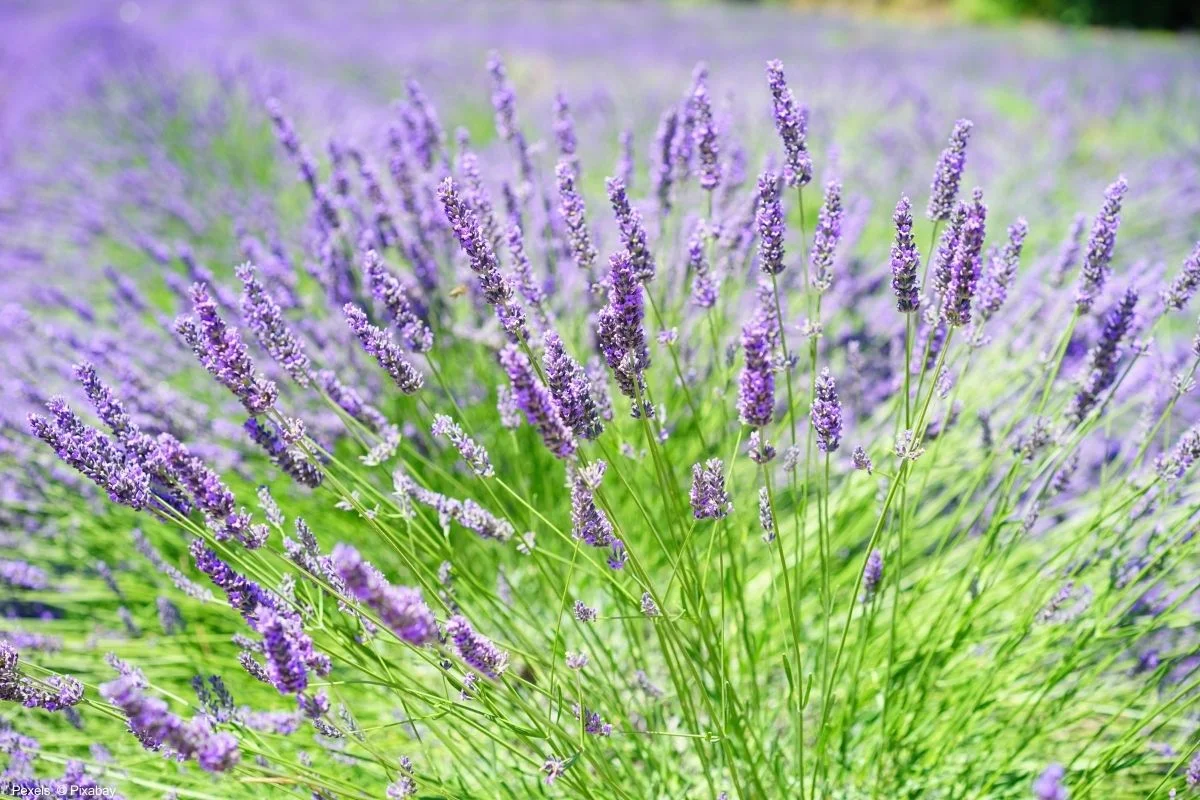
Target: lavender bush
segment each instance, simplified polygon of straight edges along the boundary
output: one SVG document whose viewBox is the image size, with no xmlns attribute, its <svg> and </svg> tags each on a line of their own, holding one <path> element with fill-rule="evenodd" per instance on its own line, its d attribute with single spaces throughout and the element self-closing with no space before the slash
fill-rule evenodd
<svg viewBox="0 0 1200 800">
<path fill-rule="evenodd" d="M 54 45 L 82 43 L 56 67 L 58 102 L 19 93 L 5 111 L 3 377 L 0 419 L 0 748 L 5 792 L 181 797 L 1029 798 L 1181 797 L 1200 789 L 1195 472 L 1200 436 L 1193 391 L 1200 347 L 1192 296 L 1200 285 L 1200 137 L 1195 52 L 1158 42 L 1047 38 L 1070 56 L 1057 61 L 1015 34 L 894 30 L 814 19 L 807 51 L 782 34 L 795 16 L 581 6 L 408 8 L 386 17 L 366 6 L 330 25 L 322 6 L 264 6 L 236 25 L 219 2 L 211 15 L 119 5 L 76 14 L 10 11 L 20 67 L 35 74 Z M 394 62 L 382 25 L 413 47 Z M 278 42 L 310 45 L 281 58 Z"/>
</svg>

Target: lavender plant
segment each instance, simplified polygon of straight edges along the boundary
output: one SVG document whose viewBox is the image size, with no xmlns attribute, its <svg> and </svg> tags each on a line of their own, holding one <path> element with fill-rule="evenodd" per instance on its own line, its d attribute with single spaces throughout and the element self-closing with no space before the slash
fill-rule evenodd
<svg viewBox="0 0 1200 800">
<path fill-rule="evenodd" d="M 1048 798 L 1187 796 L 1198 784 L 1196 497 L 1191 480 L 1200 445 L 1193 391 L 1200 352 L 1192 299 L 1200 280 L 1194 192 L 1158 219 L 1140 161 L 1087 185 L 1088 205 L 1043 204 L 987 166 L 1013 121 L 946 106 L 903 123 L 910 138 L 862 162 L 843 148 L 806 72 L 754 51 L 754 85 L 738 84 L 720 56 L 680 75 L 645 117 L 628 96 L 591 102 L 564 55 L 562 83 L 546 96 L 521 61 L 472 42 L 474 105 L 407 80 L 403 99 L 318 146 L 320 123 L 296 96 L 227 75 L 200 103 L 134 69 L 89 109 L 129 103 L 143 114 L 89 121 L 134 135 L 111 146 L 177 180 L 173 204 L 146 199 L 136 214 L 63 212 L 53 224 L 78 230 L 84 251 L 116 261 L 95 297 L 50 277 L 0 314 L 7 370 L 0 428 L 0 603 L 0 744 L 5 789 L 67 793 L 98 787 L 130 797 L 377 797 Z M 1165 78 L 1168 90 L 1195 101 L 1195 86 Z M 803 192 L 819 176 L 823 198 Z"/>
</svg>

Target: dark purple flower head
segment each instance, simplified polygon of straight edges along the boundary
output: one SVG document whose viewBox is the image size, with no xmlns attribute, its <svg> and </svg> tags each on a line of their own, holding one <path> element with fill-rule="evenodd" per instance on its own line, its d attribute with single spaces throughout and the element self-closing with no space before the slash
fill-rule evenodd
<svg viewBox="0 0 1200 800">
<path fill-rule="evenodd" d="M 591 385 L 584 368 L 567 353 L 562 341 L 556 332 L 551 330 L 544 336 L 544 352 L 543 365 L 548 387 L 558 407 L 564 422 L 570 427 L 576 436 L 587 439 L 595 439 L 603 429 L 599 411 L 591 395 Z"/>
<path fill-rule="evenodd" d="M 832 180 L 826 184 L 823 202 L 819 214 L 817 226 L 814 232 L 813 244 L 809 259 L 813 269 L 813 284 L 819 293 L 827 291 L 832 284 L 832 269 L 836 248 L 841 237 L 844 211 L 842 204 L 842 188 L 840 182 Z"/>
<path fill-rule="evenodd" d="M 806 116 L 796 102 L 792 92 L 786 82 L 782 62 L 778 60 L 767 61 L 767 78 L 772 97 L 775 125 L 784 146 L 785 155 L 783 177 L 788 186 L 795 188 L 804 186 L 811 181 L 813 168 L 806 141 Z"/>
<path fill-rule="evenodd" d="M 913 224 L 911 202 L 907 196 L 902 196 L 896 205 L 893 217 L 896 231 L 895 240 L 891 250 L 892 285 L 897 299 L 897 309 L 902 313 L 911 313 L 919 310 L 920 302 L 919 278 L 918 274 L 921 258 L 912 230 Z"/>
<path fill-rule="evenodd" d="M 652 282 L 656 273 L 656 265 L 654 257 L 649 247 L 641 213 L 631 205 L 625 184 L 620 178 L 611 177 L 606 180 L 607 193 L 616 218 L 621 241 L 638 279 L 644 283 Z"/>
<path fill-rule="evenodd" d="M 1120 225 L 1120 215 L 1123 198 L 1128 188 L 1127 182 L 1123 176 L 1106 188 L 1104 204 L 1094 221 L 1089 238 L 1076 294 L 1076 310 L 1081 313 L 1089 311 L 1101 292 L 1110 272 L 1117 231 Z"/>
<path fill-rule="evenodd" d="M 756 216 L 756 222 L 759 238 L 759 267 L 765 273 L 774 275 L 780 273 L 784 268 L 784 240 L 785 228 L 780 195 L 780 184 L 778 175 L 769 170 L 762 173 L 758 180 L 758 206 Z"/>
<path fill-rule="evenodd" d="M 18 703 L 27 708 L 38 708 L 53 712 L 72 708 L 82 700 L 84 692 L 82 684 L 73 677 L 57 675 L 33 680 L 22 674 L 19 669 L 19 653 L 8 640 L 0 637 L 0 700 Z"/>
<path fill-rule="evenodd" d="M 854 449 L 852 453 L 852 464 L 855 469 L 864 471 L 871 475 L 873 469 L 873 465 L 869 456 L 863 448 L 860 446 Z"/>
<path fill-rule="evenodd" d="M 244 424 L 244 428 L 252 440 L 262 448 L 274 464 L 300 484 L 309 488 L 316 488 L 321 485 L 324 475 L 320 468 L 309 460 L 303 452 L 289 445 L 279 433 L 275 423 L 262 424 L 257 418 L 251 417 Z"/>
<path fill-rule="evenodd" d="M 424 381 L 423 377 L 404 356 L 400 349 L 385 332 L 370 323 L 362 309 L 348 302 L 343 308 L 350 329 L 359 340 L 365 352 L 374 357 L 379 364 L 403 393 L 408 394 L 416 393 L 422 386 Z"/>
<path fill-rule="evenodd" d="M 961 119 L 956 122 L 947 147 L 943 150 L 938 159 L 931 187 L 931 193 L 927 211 L 928 218 L 935 221 L 948 219 L 955 205 L 963 171 L 965 166 L 966 149 L 973 123 L 966 119 Z"/>
<path fill-rule="evenodd" d="M 983 203 L 981 190 L 976 189 L 966 211 L 953 254 L 950 260 L 948 272 L 948 282 L 945 287 L 942 299 L 942 316 L 950 326 L 964 326 L 971 322 L 971 307 L 982 268 L 982 249 L 986 231 L 986 207 Z"/>
<path fill-rule="evenodd" d="M 157 437 L 158 448 L 166 462 L 168 470 L 181 489 L 187 493 L 196 507 L 204 513 L 218 540 L 237 539 L 250 548 L 261 544 L 250 534 L 250 521 L 244 511 L 238 511 L 236 498 L 217 473 L 208 468 L 204 461 L 190 452 L 187 447 L 169 434 L 163 433 Z"/>
<path fill-rule="evenodd" d="M 1081 385 L 1067 409 L 1067 418 L 1074 425 L 1078 425 L 1097 404 L 1102 394 L 1113 385 L 1117 376 L 1117 366 L 1122 354 L 1121 343 L 1130 330 L 1134 320 L 1134 311 L 1138 298 L 1137 292 L 1130 287 L 1107 313 L 1099 340 L 1089 351 Z"/>
<path fill-rule="evenodd" d="M 1162 291 L 1160 297 L 1166 309 L 1173 310 L 1181 310 L 1185 307 L 1200 285 L 1200 242 L 1197 242 L 1191 253 L 1185 260 L 1179 274 L 1174 279 L 1168 287 Z"/>
<path fill-rule="evenodd" d="M 592 547 L 609 550 L 608 565 L 615 570 L 623 568 L 626 560 L 626 553 L 623 543 L 615 536 L 613 527 L 606 513 L 595 504 L 595 492 L 601 483 L 607 464 L 603 461 L 595 461 L 585 469 L 570 468 L 568 477 L 571 500 L 572 531 L 577 538 Z"/>
<path fill-rule="evenodd" d="M 745 362 L 740 380 L 738 403 L 739 416 L 743 423 L 752 427 L 761 428 L 768 426 L 772 421 L 775 401 L 775 374 L 772 356 L 773 342 L 770 327 L 756 319 L 742 327 L 742 340 Z"/>
<path fill-rule="evenodd" d="M 695 519 L 721 519 L 728 515 L 733 506 L 725 487 L 724 466 L 720 459 L 713 458 L 702 464 L 693 464 L 690 499 Z"/>
<path fill-rule="evenodd" d="M 307 638 L 299 626 L 299 618 L 288 615 L 279 615 L 269 606 L 261 605 L 254 610 L 257 632 L 263 636 L 263 650 L 267 663 L 267 673 L 273 685 L 281 694 L 294 694 L 304 691 L 309 684 L 304 656 L 304 643 Z"/>
<path fill-rule="evenodd" d="M 508 654 L 500 649 L 491 641 L 475 631 L 467 619 L 460 615 L 455 615 L 446 624 L 446 634 L 460 658 L 479 674 L 492 679 L 498 679 L 508 667 Z"/>
<path fill-rule="evenodd" d="M 575 452 L 576 446 L 574 435 L 564 421 L 558 405 L 549 391 L 541 383 L 527 357 L 516 345 L 508 344 L 500 352 L 499 361 L 512 383 L 514 402 L 524 413 L 529 423 L 537 429 L 547 447 L 556 457 L 567 458 Z"/>
<path fill-rule="evenodd" d="M 598 253 L 592 241 L 585 214 L 586 210 L 584 202 L 576 188 L 576 172 L 570 161 L 564 159 L 558 162 L 556 172 L 560 201 L 560 211 L 567 228 L 568 238 L 572 255 L 576 264 L 581 270 L 588 271 L 593 267 Z"/>
<path fill-rule="evenodd" d="M 609 297 L 607 305 L 599 311 L 597 336 L 602 354 L 615 375 L 620 391 L 633 401 L 633 416 L 644 414 L 651 416 L 652 410 L 645 397 L 643 374 L 651 362 L 643 328 L 644 312 L 643 288 L 629 254 L 621 250 L 610 258 Z"/>
</svg>

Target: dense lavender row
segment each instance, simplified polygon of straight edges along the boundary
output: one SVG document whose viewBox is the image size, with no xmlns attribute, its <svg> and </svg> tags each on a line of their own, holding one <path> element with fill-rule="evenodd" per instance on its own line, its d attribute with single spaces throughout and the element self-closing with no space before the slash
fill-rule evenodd
<svg viewBox="0 0 1200 800">
<path fill-rule="evenodd" d="M 824 20 L 802 34 L 823 44 L 797 61 L 770 14 L 729 33 L 727 16 L 644 10 L 638 27 L 603 8 L 557 7 L 537 24 L 514 8 L 473 7 L 474 23 L 403 10 L 414 52 L 343 93 L 337 130 L 324 139 L 319 104 L 339 83 L 308 70 L 374 62 L 358 49 L 377 18 L 366 8 L 276 81 L 261 64 L 212 71 L 208 40 L 264 58 L 273 43 L 309 36 L 319 8 L 261 9 L 232 34 L 221 10 L 169 14 L 123 5 L 115 18 L 22 17 L 31 64 L 47 41 L 102 32 L 111 49 L 60 71 L 67 105 L 16 104 L 5 127 L 57 115 L 51 134 L 10 144 L 4 281 L 14 299 L 0 310 L 4 363 L 0 469 L 0 739 L 6 789 L 75 791 L 104 784 L 131 796 L 452 797 L 1164 797 L 1200 789 L 1194 464 L 1200 453 L 1193 385 L 1200 352 L 1193 297 L 1200 285 L 1198 122 L 1171 110 L 1196 101 L 1195 56 L 1135 41 L 1072 42 L 1074 58 L 1046 57 L 1026 42 L 958 31 L 886 31 Z M 1010 47 L 1029 48 L 1014 82 L 972 68 L 948 87 L 930 77 Z M 688 45 L 652 52 L 657 26 L 704 45 L 700 64 Z M 601 87 L 589 65 L 612 65 L 617 41 L 627 56 Z M 168 49 L 184 29 L 196 43 L 186 58 Z M 637 90 L 620 75 L 651 64 Z"/>
</svg>

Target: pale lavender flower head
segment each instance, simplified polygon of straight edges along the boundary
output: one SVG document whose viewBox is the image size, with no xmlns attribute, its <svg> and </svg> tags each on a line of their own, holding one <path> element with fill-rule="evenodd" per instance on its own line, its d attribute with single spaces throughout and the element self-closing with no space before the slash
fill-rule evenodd
<svg viewBox="0 0 1200 800">
<path fill-rule="evenodd" d="M 716 305 L 718 297 L 718 281 L 711 272 L 707 257 L 707 244 L 712 234 L 707 225 L 702 221 L 697 223 L 688 242 L 687 259 L 687 271 L 693 275 L 691 290 L 691 301 L 697 308 L 708 309 Z"/>
<path fill-rule="evenodd" d="M 359 340 L 365 352 L 374 357 L 380 366 L 392 379 L 395 385 L 405 394 L 413 394 L 423 386 L 424 378 L 405 357 L 400 348 L 387 333 L 370 323 L 362 309 L 352 303 L 348 303 L 342 308 L 350 329 Z"/>
<path fill-rule="evenodd" d="M 516 345 L 508 344 L 500 352 L 499 361 L 511 381 L 514 402 L 524 413 L 528 422 L 538 431 L 547 448 L 558 458 L 567 458 L 575 452 L 576 446 L 574 435 L 563 419 L 558 405 L 551 394 L 537 377 L 527 357 Z"/>
<path fill-rule="evenodd" d="M 447 438 L 459 453 L 470 468 L 477 476 L 486 478 L 494 475 L 494 470 L 492 466 L 486 449 L 477 443 L 463 431 L 461 427 L 448 416 L 439 413 L 434 419 L 430 432 L 435 436 L 443 436 Z"/>
<path fill-rule="evenodd" d="M 823 203 L 819 213 L 817 226 L 814 232 L 813 243 L 809 258 L 813 269 L 813 284 L 819 293 L 827 291 L 832 284 L 831 269 L 833 265 L 836 248 L 841 237 L 844 212 L 842 204 L 842 189 L 840 181 L 831 180 L 826 184 Z"/>
<path fill-rule="evenodd" d="M 852 453 L 852 464 L 854 469 L 864 471 L 871 475 L 873 469 L 873 465 L 869 456 L 863 448 L 860 446 L 854 449 Z"/>
<path fill-rule="evenodd" d="M 1055 288 L 1061 287 L 1065 281 L 1068 273 L 1073 270 L 1078 260 L 1082 239 L 1083 232 L 1086 226 L 1087 218 L 1085 214 L 1077 213 L 1073 220 L 1067 236 L 1062 243 L 1051 274 L 1050 283 Z"/>
<path fill-rule="evenodd" d="M 1161 292 L 1160 296 L 1165 308 L 1172 310 L 1181 310 L 1185 307 L 1200 285 L 1200 242 L 1197 242 L 1191 253 L 1185 260 L 1179 274 L 1175 277 L 1169 286 Z"/>
<path fill-rule="evenodd" d="M 1100 294 L 1111 271 L 1111 264 L 1117 233 L 1121 220 L 1120 215 L 1123 198 L 1128 188 L 1127 182 L 1123 176 L 1106 188 L 1104 204 L 1093 223 L 1080 273 L 1075 303 L 1077 312 L 1084 313 L 1090 310 Z"/>
<path fill-rule="evenodd" d="M 567 164 L 573 176 L 578 176 L 577 138 L 574 121 L 569 104 L 565 95 L 562 91 L 556 91 L 554 99 L 554 111 L 555 117 L 553 125 L 554 133 L 563 162 Z"/>
<path fill-rule="evenodd" d="M 597 613 L 595 609 L 586 605 L 583 601 L 575 600 L 573 607 L 573 612 L 577 621 L 587 623 L 594 622 L 597 618 Z"/>
<path fill-rule="evenodd" d="M 927 212 L 928 218 L 935 221 L 948 219 L 955 205 L 965 164 L 966 150 L 973 123 L 966 119 L 961 119 L 956 122 L 947 146 L 940 155 L 935 170 Z"/>
<path fill-rule="evenodd" d="M 891 250 L 892 287 L 897 298 L 897 309 L 902 313 L 911 313 L 917 311 L 920 305 L 920 296 L 918 271 L 921 263 L 921 257 L 912 232 L 913 224 L 911 202 L 907 196 L 902 196 L 896 206 L 893 216 L 896 232 Z"/>
<path fill-rule="evenodd" d="M 869 602 L 873 597 L 882 578 L 884 566 L 883 556 L 880 550 L 874 548 L 870 553 L 864 566 L 862 581 L 863 602 Z"/>
<path fill-rule="evenodd" d="M 720 459 L 714 458 L 700 464 L 693 465 L 690 499 L 695 519 L 722 519 L 732 510 L 733 506 L 725 487 L 724 465 Z"/>
<path fill-rule="evenodd" d="M 309 685 L 303 649 L 312 645 L 300 628 L 299 619 L 290 615 L 279 615 L 269 606 L 261 605 L 254 611 L 256 629 L 263 638 L 263 651 L 266 657 L 268 678 L 281 694 L 294 694 L 304 691 Z"/>
<path fill-rule="evenodd" d="M 702 189 L 710 192 L 716 189 L 720 183 L 721 173 L 719 162 L 718 136 L 711 103 L 706 83 L 699 83 L 694 90 L 691 100 L 695 116 L 695 127 L 692 132 L 699 163 L 699 182 Z"/>
<path fill-rule="evenodd" d="M 634 145 L 634 135 L 632 130 L 623 130 L 619 135 L 619 157 L 615 167 L 615 175 L 629 188 L 632 184 L 635 172 Z"/>
<path fill-rule="evenodd" d="M 1058 764 L 1050 764 L 1035 780 L 1032 787 L 1035 800 L 1069 800 L 1069 792 L 1063 784 L 1063 779 L 1066 773 L 1064 768 Z"/>
<path fill-rule="evenodd" d="M 671 210 L 671 193 L 674 175 L 672 159 L 672 147 L 679 121 L 678 109 L 671 107 L 666 110 L 662 116 L 655 136 L 654 145 L 655 161 L 654 186 L 661 216 L 666 216 Z"/>
<path fill-rule="evenodd" d="M 771 501 L 770 494 L 765 486 L 759 488 L 758 506 L 759 512 L 759 521 L 762 532 L 762 540 L 768 544 L 774 541 L 776 537 L 775 519 L 771 505 Z"/>
<path fill-rule="evenodd" d="M 385 626 L 403 640 L 419 647 L 436 637 L 436 625 L 432 613 L 423 600 L 419 591 L 409 587 L 391 585 L 375 567 L 364 560 L 355 548 L 340 542 L 333 548 L 330 557 L 334 572 L 340 577 L 350 594 L 376 613 Z"/>
<path fill-rule="evenodd" d="M 311 381 L 310 363 L 303 344 L 283 317 L 281 309 L 258 278 L 253 265 L 246 263 L 237 267 L 235 271 L 243 286 L 241 301 L 242 312 L 248 326 L 260 344 L 281 367 L 301 386 L 307 387 Z"/>
<path fill-rule="evenodd" d="M 817 381 L 814 401 L 811 409 L 810 416 L 817 439 L 817 448 L 823 453 L 831 453 L 837 450 L 840 444 L 843 421 L 842 407 L 838 397 L 834 380 L 830 374 L 828 368 L 824 368 Z"/>
<path fill-rule="evenodd" d="M 656 262 L 650 249 L 641 213 L 631 205 L 625 184 L 620 178 L 611 177 L 606 180 L 607 191 L 617 222 L 621 242 L 636 275 L 641 282 L 648 283 L 654 279 L 656 272 Z"/>
<path fill-rule="evenodd" d="M 368 250 L 364 256 L 364 269 L 372 294 L 383 306 L 388 316 L 399 332 L 402 344 L 410 351 L 418 353 L 428 352 L 433 346 L 433 333 L 418 313 L 408 291 L 396 276 L 385 265 L 375 250 Z"/>
<path fill-rule="evenodd" d="M 762 173 L 758 180 L 758 206 L 756 214 L 756 224 L 759 236 L 759 267 L 765 273 L 774 275 L 780 273 L 784 268 L 784 237 L 785 229 L 779 187 L 779 177 L 769 170 Z"/>
<path fill-rule="evenodd" d="M 662 613 L 650 592 L 646 590 L 641 597 L 640 607 L 644 616 L 652 618 L 659 617 Z"/>
<path fill-rule="evenodd" d="M 1025 218 L 1019 218 L 1008 228 L 1008 239 L 1003 248 L 990 258 L 988 268 L 980 285 L 978 310 L 981 320 L 987 320 L 998 312 L 1007 298 L 1008 292 L 1016 273 L 1028 228 Z"/>
<path fill-rule="evenodd" d="M 806 141 L 806 116 L 796 102 L 793 94 L 786 82 L 782 62 L 778 60 L 767 61 L 768 84 L 772 95 L 775 126 L 784 146 L 785 156 L 783 176 L 788 186 L 795 188 L 802 187 L 811 181 L 813 168 Z"/>
<path fill-rule="evenodd" d="M 593 243 L 586 219 L 586 209 L 585 204 L 576 187 L 576 171 L 571 162 L 565 159 L 560 160 L 556 168 L 556 173 L 560 202 L 560 212 L 567 229 L 568 240 L 573 258 L 577 267 L 587 272 L 593 268 L 598 253 Z"/>
</svg>

